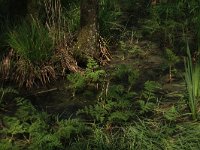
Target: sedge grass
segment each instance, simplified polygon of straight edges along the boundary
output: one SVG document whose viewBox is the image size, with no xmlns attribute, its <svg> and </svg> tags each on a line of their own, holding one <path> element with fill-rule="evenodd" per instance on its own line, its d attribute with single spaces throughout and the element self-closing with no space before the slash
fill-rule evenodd
<svg viewBox="0 0 200 150">
<path fill-rule="evenodd" d="M 53 45 L 52 39 L 50 37 L 47 29 L 36 20 L 33 19 L 31 22 L 27 22 L 27 21 L 24 22 L 15 29 L 15 30 L 8 33 L 8 38 L 7 42 L 21 58 L 28 60 L 33 63 L 37 63 L 37 64 L 46 60 L 48 60 L 52 53 Z"/>
<path fill-rule="evenodd" d="M 200 64 L 198 62 L 194 65 L 193 66 L 192 59 L 190 52 L 189 46 L 187 46 L 187 50 L 188 58 L 185 59 L 185 80 L 187 87 L 187 91 L 189 96 L 188 99 L 188 103 L 192 116 L 192 117 L 194 120 L 197 119 L 198 111 L 198 106 L 200 95 Z"/>
</svg>

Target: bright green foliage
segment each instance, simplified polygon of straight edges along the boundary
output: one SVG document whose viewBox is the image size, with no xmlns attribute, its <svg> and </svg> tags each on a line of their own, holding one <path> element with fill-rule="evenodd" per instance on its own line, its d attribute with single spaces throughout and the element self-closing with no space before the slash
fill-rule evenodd
<svg viewBox="0 0 200 150">
<path fill-rule="evenodd" d="M 160 84 L 154 81 L 146 81 L 144 85 L 144 89 L 141 94 L 139 101 L 138 99 L 139 108 L 140 108 L 139 112 L 140 114 L 144 114 L 150 112 L 152 112 L 154 109 L 156 105 L 156 103 L 158 99 L 158 98 L 155 93 L 156 91 L 156 90 L 160 89 Z"/>
<path fill-rule="evenodd" d="M 108 136 L 107 134 L 106 136 L 106 134 L 102 129 L 97 127 L 98 128 L 94 128 L 94 129 L 93 133 L 94 131 L 94 136 L 92 141 L 90 142 L 94 142 L 94 146 L 99 149 L 101 150 L 106 149 L 110 148 L 109 147 L 109 144 L 111 141 Z"/>
<path fill-rule="evenodd" d="M 78 114 L 82 114 L 82 113 L 86 114 L 99 123 L 106 123 L 104 122 L 113 123 L 121 123 L 128 120 L 134 114 L 131 110 L 130 107 L 131 107 L 129 102 L 118 102 L 106 101 L 105 103 L 101 102 L 97 103 L 95 106 L 91 106 L 91 105 L 87 107 L 87 106 L 82 110 L 78 111 Z M 126 111 L 124 107 L 126 107 L 127 110 Z"/>
<path fill-rule="evenodd" d="M 81 89 L 85 86 L 86 82 L 85 78 L 84 77 L 84 76 L 79 73 L 74 73 L 76 74 L 69 74 L 67 77 L 67 78 L 70 82 L 70 87 L 75 90 Z"/>
<path fill-rule="evenodd" d="M 77 119 L 71 119 L 59 121 L 51 118 L 52 117 L 43 112 L 43 113 L 38 112 L 29 101 L 21 98 L 16 98 L 17 109 L 12 116 L 1 116 L 2 121 L 3 123 L 3 127 L 0 131 L 0 150 L 3 146 L 5 149 L 9 149 L 11 147 L 18 149 L 49 149 L 47 150 L 56 149 L 62 149 L 65 144 L 70 144 L 67 142 L 73 141 L 73 138 L 86 131 L 85 125 Z"/>
<path fill-rule="evenodd" d="M 130 118 L 133 114 L 133 112 L 129 111 L 123 111 L 125 112 L 120 111 L 116 111 L 112 113 L 111 114 L 108 118 L 109 121 L 112 122 L 116 122 L 117 123 L 123 121 L 125 122 L 129 120 L 127 119 L 131 119 Z"/>
<path fill-rule="evenodd" d="M 74 91 L 74 95 L 76 91 L 81 90 L 87 86 L 89 86 L 93 84 L 96 84 L 102 81 L 101 79 L 102 79 L 105 74 L 105 71 L 99 68 L 99 66 L 93 59 L 89 58 L 88 60 L 87 67 L 84 73 L 85 74 L 78 73 L 70 74 L 67 76 L 67 80 L 68 79 L 70 83 L 70 88 Z"/>
<path fill-rule="evenodd" d="M 171 108 L 164 113 L 164 117 L 168 120 L 170 121 L 174 121 L 180 116 L 177 110 L 173 105 Z"/>
<path fill-rule="evenodd" d="M 115 80 L 123 80 L 123 82 L 129 82 L 127 83 L 131 85 L 130 86 L 134 85 L 136 82 L 139 76 L 139 71 L 135 69 L 131 68 L 131 67 L 124 64 L 120 64 L 122 65 L 117 66 L 115 70 L 112 74 L 113 77 L 111 77 Z"/>
<path fill-rule="evenodd" d="M 19 122 L 21 121 L 17 119 L 19 118 L 13 117 L 12 118 L 10 117 L 5 116 L 3 119 L 4 123 L 5 121 L 5 127 L 6 125 L 7 129 L 3 129 L 2 133 L 11 134 L 12 137 L 17 134 L 20 134 L 25 133 L 26 129 L 26 127 Z"/>
<path fill-rule="evenodd" d="M 147 102 L 144 100 L 138 100 L 139 107 L 140 111 L 139 109 L 139 114 L 141 114 L 141 115 L 146 113 L 151 112 L 153 111 L 155 107 L 155 103 L 147 101 Z"/>
<path fill-rule="evenodd" d="M 193 119 L 197 119 L 198 115 L 198 107 L 200 96 L 200 75 L 199 77 L 200 71 L 200 64 L 198 61 L 194 66 L 192 63 L 192 58 L 191 56 L 189 47 L 187 47 L 187 52 L 188 56 L 185 60 L 185 78 L 187 89 L 188 94 L 189 96 L 187 101 L 191 112 L 192 114 Z"/>
<path fill-rule="evenodd" d="M 0 150 L 12 150 L 10 149 L 15 150 L 19 150 L 19 147 L 15 145 L 13 145 L 10 139 L 2 139 L 4 140 L 0 140 Z"/>
<path fill-rule="evenodd" d="M 62 148 L 61 144 L 58 138 L 59 137 L 54 136 L 56 135 L 50 134 L 45 134 L 41 133 L 37 135 L 36 139 L 33 139 L 33 143 L 30 147 L 30 149 L 34 149 L 38 150 L 43 149 L 47 149 L 52 150 L 56 148 Z"/>
<path fill-rule="evenodd" d="M 152 81 L 146 81 L 144 85 L 144 89 L 141 95 L 142 97 L 148 101 L 151 101 L 156 102 L 156 98 L 157 98 L 155 93 L 156 91 L 157 90 L 161 88 L 161 86 L 158 82 Z"/>
<path fill-rule="evenodd" d="M 96 82 L 101 81 L 101 76 L 102 78 L 105 74 L 105 71 L 99 68 L 99 65 L 91 58 L 88 59 L 87 67 L 85 73 L 86 80 L 90 81 L 91 82 Z"/>
<path fill-rule="evenodd" d="M 73 149 L 92 149 L 109 150 L 113 150 L 117 149 L 122 150 L 126 149 L 135 150 L 135 149 L 148 150 L 173 149 L 171 150 L 184 149 L 199 149 L 200 140 L 199 139 L 199 127 L 200 127 L 198 123 L 190 123 L 180 124 L 176 126 L 172 126 L 163 124 L 159 122 L 156 122 L 152 120 L 144 121 L 140 120 L 137 122 L 135 122 L 126 126 L 120 127 L 111 132 L 101 127 L 94 125 L 92 130 L 93 132 L 92 136 L 88 139 L 83 140 L 79 140 L 79 142 L 73 144 Z"/>
<path fill-rule="evenodd" d="M 82 133 L 86 131 L 86 126 L 78 119 L 70 119 L 66 120 L 62 120 L 57 122 L 59 128 L 56 131 L 55 135 L 61 138 L 69 139 L 74 136 L 80 133 Z"/>
<path fill-rule="evenodd" d="M 161 86 L 158 82 L 154 81 L 146 81 L 144 85 L 144 89 L 148 92 L 154 92 L 159 89 L 161 88 Z"/>
<path fill-rule="evenodd" d="M 134 113 L 131 109 L 131 103 L 130 101 L 131 99 L 134 95 L 134 93 L 130 93 L 126 92 L 124 88 L 119 86 L 113 86 L 108 92 L 106 97 L 103 96 L 101 100 L 95 105 L 86 106 L 84 109 L 78 111 L 78 114 L 86 114 L 90 116 L 91 116 L 91 118 L 99 122 L 99 123 L 103 123 L 107 122 L 112 123 L 121 123 L 125 121 L 128 121 L 134 114 Z"/>
<path fill-rule="evenodd" d="M 17 26 L 15 30 L 10 32 L 8 35 L 8 37 L 7 41 L 10 47 L 12 47 L 17 54 L 22 58 L 28 60 L 29 60 L 33 63 L 37 64 L 49 59 L 51 56 L 53 48 L 53 42 L 49 35 L 48 30 L 41 24 L 38 21 L 34 20 L 30 22 L 28 22 L 24 21 L 20 26 Z"/>
<path fill-rule="evenodd" d="M 127 90 L 126 86 L 120 85 L 112 85 L 107 89 L 107 93 L 104 93 L 105 91 L 101 94 L 99 100 L 96 105 L 93 105 L 87 106 L 83 109 L 78 112 L 78 114 L 86 114 L 86 115 L 91 117 L 91 118 L 99 123 L 116 123 L 116 124 L 125 122 L 131 119 L 133 116 L 146 114 L 150 112 L 153 112 L 156 105 L 156 103 L 158 99 L 155 93 L 160 87 L 160 86 L 157 82 L 151 81 L 147 81 L 144 86 L 144 90 L 143 90 L 139 99 L 138 100 L 137 95 L 136 93 L 129 90 Z M 132 80 L 128 80 L 134 83 L 136 82 L 134 80 L 139 76 L 134 71 L 128 70 L 130 69 L 123 67 L 125 68 L 124 70 L 120 70 L 120 69 L 116 72 L 114 73 L 115 77 L 119 78 L 124 79 L 132 77 Z M 138 111 L 138 114 L 134 113 Z M 135 85 L 131 83 L 130 83 L 128 84 Z"/>
<path fill-rule="evenodd" d="M 179 57 L 175 55 L 175 54 L 171 49 L 167 48 L 166 49 L 166 58 L 167 62 L 166 62 L 168 66 L 166 67 L 169 67 L 169 79 L 171 82 L 172 78 L 172 68 L 175 64 L 179 62 Z"/>
<path fill-rule="evenodd" d="M 169 65 L 173 65 L 177 63 L 179 60 L 178 56 L 174 55 L 176 54 L 171 50 L 172 49 L 166 48 L 166 57 L 169 64 Z"/>
</svg>

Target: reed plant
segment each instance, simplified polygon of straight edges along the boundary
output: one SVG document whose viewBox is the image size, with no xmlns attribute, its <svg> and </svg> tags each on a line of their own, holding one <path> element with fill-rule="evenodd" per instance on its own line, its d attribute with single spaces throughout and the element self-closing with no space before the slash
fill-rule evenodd
<svg viewBox="0 0 200 150">
<path fill-rule="evenodd" d="M 188 96 L 188 102 L 187 100 L 192 116 L 193 119 L 197 119 L 198 115 L 198 106 L 200 98 L 200 68 L 200 64 L 198 61 L 195 65 L 194 63 L 193 65 L 192 58 L 190 51 L 189 46 L 187 46 L 187 53 L 188 57 L 185 60 L 185 80 L 187 88 Z"/>
<path fill-rule="evenodd" d="M 34 85 L 38 85 L 38 81 L 43 85 L 51 81 L 49 80 L 53 78 L 55 79 L 55 72 L 54 68 L 50 62 L 53 60 L 51 60 L 53 53 L 54 48 L 55 50 L 55 44 L 54 46 L 53 41 L 49 34 L 49 33 L 46 27 L 40 23 L 37 19 L 32 19 L 32 20 L 21 22 L 23 23 L 19 25 L 13 30 L 8 33 L 7 43 L 11 48 L 12 52 L 12 56 L 8 57 L 9 61 L 13 61 L 16 63 L 9 63 L 8 69 L 6 71 L 12 70 L 13 74 L 9 74 L 9 78 L 14 81 L 18 83 L 19 87 L 25 85 L 30 88 Z"/>
<path fill-rule="evenodd" d="M 48 30 L 41 24 L 40 25 L 39 21 L 33 19 L 32 21 L 28 22 L 26 21 L 24 22 L 20 25 L 13 31 L 10 31 L 8 34 L 8 38 L 7 43 L 8 43 L 10 47 L 12 47 L 17 54 L 21 57 L 27 60 L 29 60 L 33 63 L 39 63 L 43 61 L 48 60 L 52 53 L 53 48 L 52 39 L 50 38 Z"/>
</svg>

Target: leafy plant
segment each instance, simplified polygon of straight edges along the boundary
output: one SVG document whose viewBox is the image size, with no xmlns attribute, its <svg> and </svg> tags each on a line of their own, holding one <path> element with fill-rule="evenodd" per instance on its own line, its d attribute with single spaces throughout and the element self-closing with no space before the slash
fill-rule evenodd
<svg viewBox="0 0 200 150">
<path fill-rule="evenodd" d="M 80 73 L 77 73 L 73 74 L 69 74 L 67 77 L 67 78 L 70 82 L 70 87 L 74 90 L 78 90 L 83 88 L 86 84 L 86 80 L 83 75 L 80 74 Z"/>
<path fill-rule="evenodd" d="M 101 78 L 105 75 L 105 71 L 99 68 L 99 66 L 93 59 L 89 58 L 88 60 L 87 67 L 84 73 L 85 74 L 78 73 L 70 74 L 67 76 L 67 80 L 68 79 L 70 83 L 70 87 L 73 91 L 73 95 L 75 95 L 75 92 L 82 89 L 88 85 L 88 86 L 92 86 L 93 84 L 97 84 L 101 82 L 102 81 Z"/>
<path fill-rule="evenodd" d="M 20 148 L 17 146 L 12 144 L 12 141 L 9 139 L 2 139 L 4 140 L 0 140 L 0 149 L 3 150 L 9 150 L 12 149 L 17 150 Z"/>
<path fill-rule="evenodd" d="M 86 79 L 90 81 L 95 83 L 99 81 L 101 81 L 101 76 L 102 78 L 105 74 L 105 71 L 102 69 L 100 69 L 98 64 L 96 64 L 98 63 L 93 60 L 95 59 L 89 58 L 88 60 L 87 67 L 85 73 Z"/>
<path fill-rule="evenodd" d="M 168 120 L 171 121 L 175 121 L 179 116 L 179 114 L 177 110 L 173 105 L 171 108 L 164 113 L 164 117 Z"/>
<path fill-rule="evenodd" d="M 73 119 L 59 120 L 53 119 L 53 117 L 44 112 L 40 112 L 28 101 L 22 98 L 17 98 L 15 99 L 17 107 L 16 111 L 11 115 L 3 115 L 0 121 L 2 121 L 4 126 L 0 126 L 1 130 L 0 131 L 0 149 L 3 147 L 8 150 L 10 146 L 17 149 L 45 149 L 62 149 L 72 141 L 80 135 L 88 130 L 83 122 L 78 119 Z"/>
<path fill-rule="evenodd" d="M 147 101 L 147 102 L 143 100 L 138 100 L 139 107 L 140 111 L 139 109 L 139 114 L 142 114 L 140 115 L 150 112 L 152 112 L 155 107 L 155 103 Z"/>
<path fill-rule="evenodd" d="M 188 57 L 185 60 L 185 80 L 187 88 L 188 95 L 189 95 L 187 103 L 188 103 L 190 110 L 192 114 L 192 118 L 195 119 L 197 119 L 198 115 L 198 107 L 200 96 L 200 75 L 199 77 L 200 71 L 200 65 L 198 61 L 195 65 L 193 65 L 192 60 L 192 58 L 190 52 L 189 46 L 187 44 L 187 53 Z"/>
<path fill-rule="evenodd" d="M 57 122 L 58 128 L 55 133 L 58 137 L 68 139 L 72 138 L 72 137 L 77 135 L 80 134 L 84 133 L 87 129 L 87 128 L 83 122 L 82 122 L 78 119 L 65 119 L 67 120 L 62 120 Z"/>
<path fill-rule="evenodd" d="M 144 89 L 141 94 L 140 98 L 137 102 L 139 105 L 139 112 L 140 114 L 144 114 L 148 112 L 153 112 L 151 111 L 155 108 L 156 104 L 158 98 L 155 93 L 156 91 L 156 90 L 160 89 L 160 84 L 154 81 L 146 81 L 144 85 Z"/>
<path fill-rule="evenodd" d="M 134 114 L 135 113 L 131 110 L 131 106 L 132 106 L 130 101 L 132 97 L 133 97 L 135 93 L 130 93 L 125 91 L 125 89 L 120 86 L 114 86 L 108 90 L 107 96 L 101 95 L 102 96 L 97 103 L 98 104 L 87 106 L 86 105 L 84 109 L 78 111 L 77 114 L 86 114 L 91 117 L 94 121 L 100 123 L 100 124 L 105 123 L 122 123 L 128 121 Z"/>
<path fill-rule="evenodd" d="M 123 64 L 120 64 L 122 65 L 117 66 L 115 70 L 112 74 L 112 78 L 115 80 L 119 80 L 117 81 L 123 80 L 123 83 L 128 83 L 129 85 L 129 91 L 136 82 L 139 76 L 139 71 L 136 69 L 134 69 L 127 65 Z"/>
<path fill-rule="evenodd" d="M 167 63 L 169 66 L 169 80 L 171 83 L 172 79 L 172 68 L 179 60 L 178 56 L 176 56 L 174 52 L 170 49 L 166 48 L 166 53 Z"/>
</svg>

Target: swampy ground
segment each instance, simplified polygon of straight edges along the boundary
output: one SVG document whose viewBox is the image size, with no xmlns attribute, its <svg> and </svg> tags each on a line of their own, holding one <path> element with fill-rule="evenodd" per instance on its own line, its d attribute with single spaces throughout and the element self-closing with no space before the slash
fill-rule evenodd
<svg viewBox="0 0 200 150">
<path fill-rule="evenodd" d="M 102 0 L 95 4 L 95 9 L 91 9 L 92 5 L 85 5 L 90 1 L 75 1 L 67 0 L 39 1 L 35 3 L 22 1 L 7 1 L 1 0 L 0 5 L 0 78 L 1 83 L 0 94 L 0 150 L 62 150 L 66 149 L 73 150 L 190 150 L 200 150 L 200 106 L 199 102 L 200 96 L 199 91 L 200 87 L 199 42 L 200 37 L 198 33 L 200 28 L 199 17 L 199 4 L 196 0 L 186 1 L 181 0 L 173 1 L 151 1 L 131 0 L 117 1 Z M 83 27 L 83 20 L 92 22 L 97 25 Z M 97 13 L 84 15 L 84 8 L 88 8 Z M 94 20 L 87 20 L 87 15 L 91 15 Z M 16 6 L 15 12 L 10 9 Z M 99 49 L 96 53 L 90 49 L 95 50 Z M 82 50 L 87 47 L 86 51 Z"/>
</svg>

